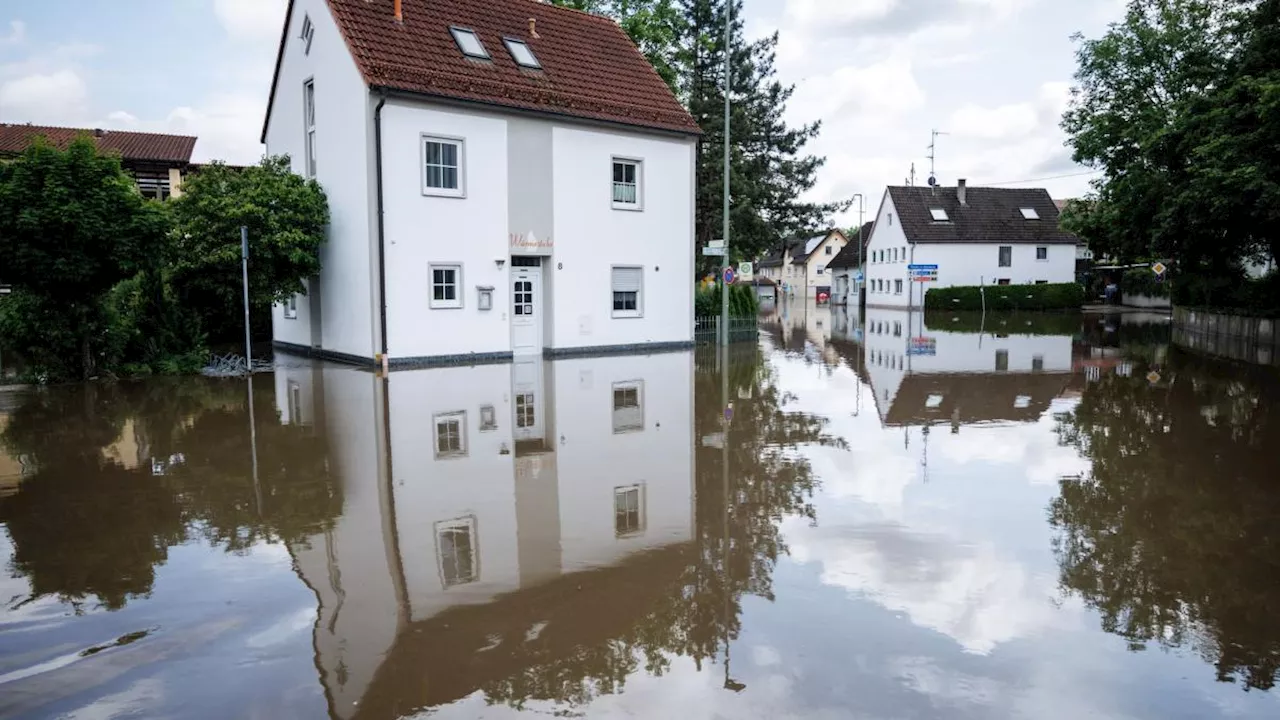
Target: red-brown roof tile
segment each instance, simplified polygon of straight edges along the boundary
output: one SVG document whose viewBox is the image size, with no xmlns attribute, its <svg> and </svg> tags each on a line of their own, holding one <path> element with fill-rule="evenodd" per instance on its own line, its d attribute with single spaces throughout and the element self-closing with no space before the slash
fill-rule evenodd
<svg viewBox="0 0 1280 720">
<path fill-rule="evenodd" d="M 690 134 L 701 133 L 696 123 L 622 29 L 608 18 L 528 0 L 403 0 L 403 23 L 397 23 L 393 16 L 393 0 L 328 0 L 330 9 L 365 80 L 372 87 Z M 450 33 L 452 25 L 475 31 L 492 59 L 480 62 L 464 57 Z M 525 69 L 516 64 L 502 40 L 508 37 L 527 43 L 543 69 Z M 530 35 L 529 19 L 536 19 L 536 39 Z"/>
<path fill-rule="evenodd" d="M 27 148 L 36 136 L 45 136 L 54 146 L 65 149 L 78 135 L 88 134 L 94 141 L 101 152 L 118 152 L 124 161 L 151 162 L 169 164 L 189 164 L 197 137 L 123 131 L 52 127 L 12 124 L 0 124 L 0 155 L 20 153 Z"/>
</svg>

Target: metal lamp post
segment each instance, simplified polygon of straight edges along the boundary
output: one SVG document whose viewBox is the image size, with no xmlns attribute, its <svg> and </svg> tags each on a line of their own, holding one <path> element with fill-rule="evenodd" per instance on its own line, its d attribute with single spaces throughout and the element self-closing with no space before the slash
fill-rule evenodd
<svg viewBox="0 0 1280 720">
<path fill-rule="evenodd" d="M 724 99 L 724 136 L 723 225 L 724 252 L 721 263 L 722 303 L 721 344 L 727 348 L 729 341 L 729 319 L 728 284 L 726 280 L 726 272 L 729 266 L 730 219 L 730 138 L 731 108 L 730 98 L 731 84 L 731 53 L 733 0 L 725 0 L 725 76 Z"/>
</svg>

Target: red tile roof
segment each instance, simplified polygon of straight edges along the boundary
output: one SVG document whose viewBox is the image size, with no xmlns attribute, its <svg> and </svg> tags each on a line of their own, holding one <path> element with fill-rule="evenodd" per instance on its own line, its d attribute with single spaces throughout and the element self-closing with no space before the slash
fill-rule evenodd
<svg viewBox="0 0 1280 720">
<path fill-rule="evenodd" d="M 52 127 L 0 123 L 0 155 L 21 153 L 31 142 L 35 136 L 45 136 L 54 146 L 65 149 L 78 135 L 87 134 L 93 138 L 100 151 L 117 151 L 125 161 L 183 164 L 189 164 L 197 138 L 188 136 L 92 129 Z"/>
<path fill-rule="evenodd" d="M 528 0 L 403 0 L 403 23 L 394 21 L 393 0 L 328 0 L 329 7 L 364 79 L 372 87 L 683 133 L 700 134 L 697 124 L 621 28 L 608 18 Z M 475 31 L 492 60 L 470 60 L 461 53 L 449 30 L 455 26 Z M 543 69 L 525 69 L 516 64 L 502 40 L 507 37 L 526 42 Z M 530 19 L 536 20 L 536 38 L 530 34 Z M 286 27 L 281 44 L 290 36 Z"/>
</svg>

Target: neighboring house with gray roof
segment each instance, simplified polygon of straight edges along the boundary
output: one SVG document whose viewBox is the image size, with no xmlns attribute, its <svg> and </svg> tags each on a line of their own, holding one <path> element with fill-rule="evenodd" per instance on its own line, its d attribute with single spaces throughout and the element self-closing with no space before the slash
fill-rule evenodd
<svg viewBox="0 0 1280 720">
<path fill-rule="evenodd" d="M 778 284 L 786 296 L 814 299 L 821 293 L 831 295 L 831 276 L 827 267 L 849 242 L 844 232 L 838 229 L 832 229 L 824 233 L 790 238 L 783 243 L 781 247 L 769 253 L 756 263 L 758 273 Z"/>
<path fill-rule="evenodd" d="M 924 291 L 940 287 L 1074 282 L 1077 237 L 1059 228 L 1059 209 L 1045 189 L 967 187 L 964 179 L 955 187 L 888 187 L 882 201 L 867 250 L 866 278 L 868 306 L 901 307 L 922 306 Z M 937 282 L 913 283 L 909 270 L 910 265 L 937 265 Z"/>
</svg>

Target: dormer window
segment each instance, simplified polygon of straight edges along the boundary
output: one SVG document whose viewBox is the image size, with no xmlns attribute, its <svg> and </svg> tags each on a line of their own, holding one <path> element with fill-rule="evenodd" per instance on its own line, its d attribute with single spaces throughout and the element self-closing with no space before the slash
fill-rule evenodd
<svg viewBox="0 0 1280 720">
<path fill-rule="evenodd" d="M 949 220 L 949 218 L 944 208 L 931 208 L 930 213 L 934 222 L 945 222 Z"/>
<path fill-rule="evenodd" d="M 541 65 L 532 51 L 526 43 L 522 41 L 510 38 L 504 38 L 504 42 L 508 50 L 517 64 L 522 67 L 532 69 L 541 69 Z"/>
<path fill-rule="evenodd" d="M 1024 219 L 1029 220 L 1039 220 L 1040 218 L 1036 209 L 1027 207 L 1019 208 Z"/>
<path fill-rule="evenodd" d="M 492 58 L 484 47 L 477 34 L 473 31 L 468 29 L 453 26 L 450 30 L 453 37 L 459 48 L 465 56 L 476 59 L 489 60 Z"/>
</svg>

